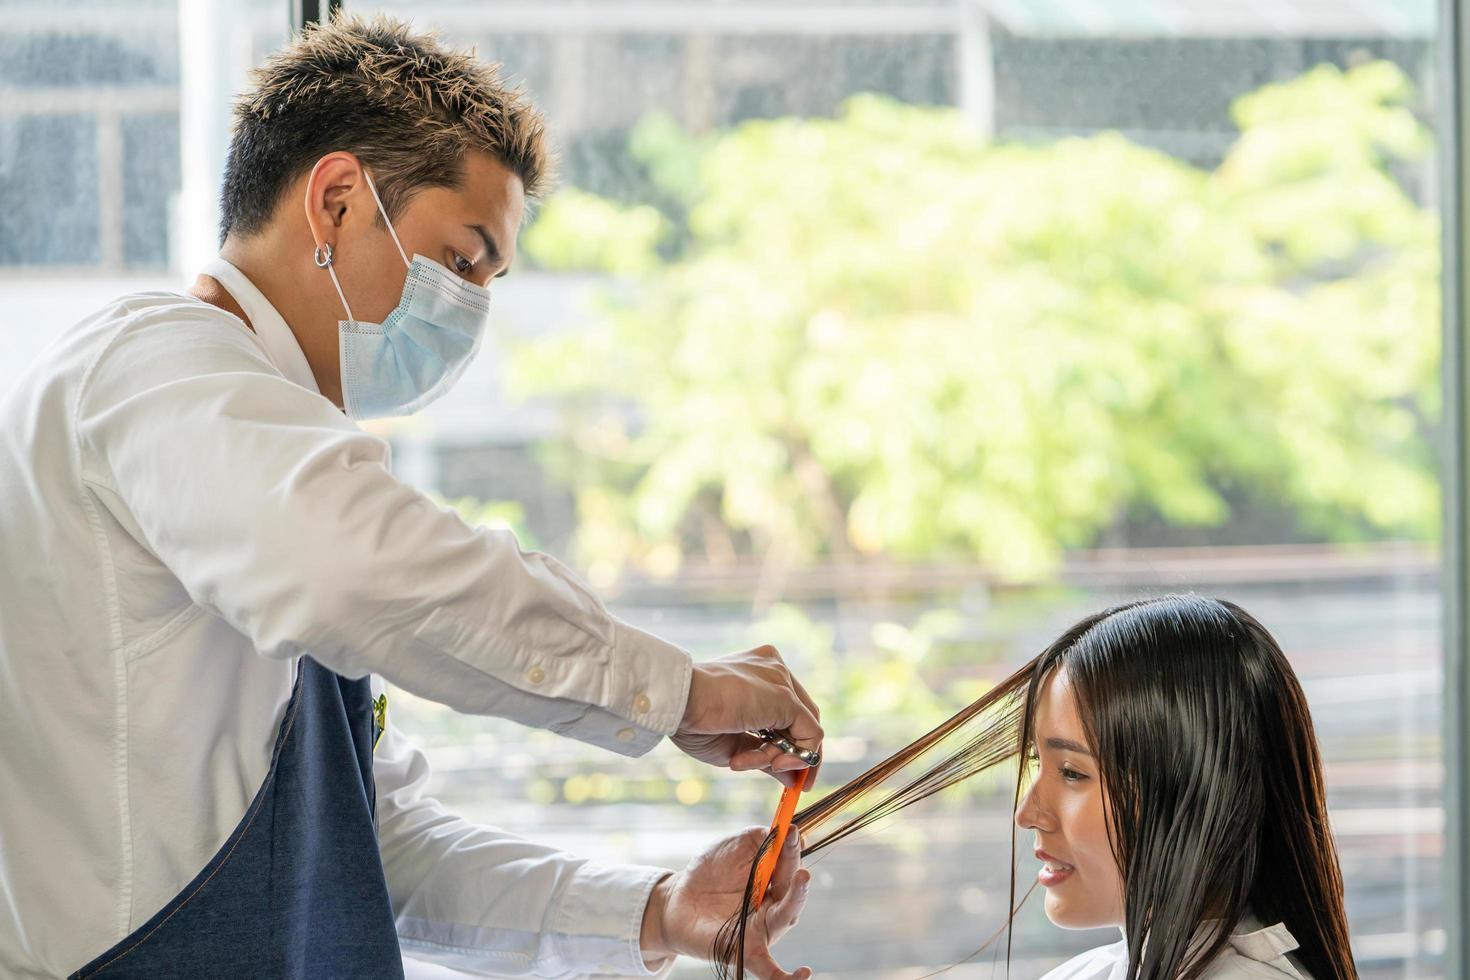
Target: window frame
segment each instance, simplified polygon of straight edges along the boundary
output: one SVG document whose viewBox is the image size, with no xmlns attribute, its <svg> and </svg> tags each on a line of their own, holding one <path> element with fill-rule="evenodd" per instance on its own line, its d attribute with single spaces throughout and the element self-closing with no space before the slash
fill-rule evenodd
<svg viewBox="0 0 1470 980">
<path fill-rule="evenodd" d="M 1467 489 L 1470 485 L 1470 421 L 1466 395 L 1470 388 L 1470 347 L 1465 334 L 1465 284 L 1470 281 L 1470 241 L 1466 241 L 1465 203 L 1470 197 L 1470 173 L 1463 150 L 1470 127 L 1470 101 L 1465 97 L 1464 58 L 1470 42 L 1470 0 L 1440 0 L 1440 39 L 1441 75 L 1439 133 L 1442 202 L 1443 458 L 1443 570 L 1442 574 L 1444 721 L 1444 883 L 1445 977 L 1470 978 L 1470 932 L 1454 924 L 1470 921 L 1470 774 L 1470 632 L 1470 605 L 1465 600 L 1465 590 L 1470 581 L 1470 524 L 1467 520 Z"/>
<path fill-rule="evenodd" d="M 305 28 L 309 23 L 322 21 L 323 5 L 322 0 L 288 0 L 290 18 L 293 30 L 299 31 Z M 336 15 L 342 7 L 342 0 L 327 0 L 325 6 L 328 19 Z"/>
</svg>

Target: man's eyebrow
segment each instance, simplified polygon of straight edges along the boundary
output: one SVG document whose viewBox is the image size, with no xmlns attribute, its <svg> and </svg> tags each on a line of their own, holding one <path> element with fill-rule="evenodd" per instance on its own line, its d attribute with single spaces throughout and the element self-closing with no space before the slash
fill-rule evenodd
<svg viewBox="0 0 1470 980">
<path fill-rule="evenodd" d="M 1069 751 L 1090 756 L 1094 755 L 1086 746 L 1069 739 L 1052 737 L 1044 740 L 1046 747 L 1054 750 Z"/>
<path fill-rule="evenodd" d="M 497 243 L 484 226 L 476 224 L 464 226 L 477 234 L 485 246 L 487 263 L 493 267 L 500 264 L 502 260 L 502 253 Z M 497 273 L 497 277 L 503 276 L 510 270 L 506 268 Z"/>
</svg>

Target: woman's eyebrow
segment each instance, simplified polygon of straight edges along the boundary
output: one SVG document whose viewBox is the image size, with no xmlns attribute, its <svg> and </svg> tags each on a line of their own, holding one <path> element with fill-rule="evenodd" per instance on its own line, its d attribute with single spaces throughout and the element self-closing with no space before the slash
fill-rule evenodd
<svg viewBox="0 0 1470 980">
<path fill-rule="evenodd" d="M 1054 750 L 1067 751 L 1092 756 L 1093 754 L 1086 746 L 1070 739 L 1053 737 L 1045 739 L 1046 747 Z"/>
</svg>

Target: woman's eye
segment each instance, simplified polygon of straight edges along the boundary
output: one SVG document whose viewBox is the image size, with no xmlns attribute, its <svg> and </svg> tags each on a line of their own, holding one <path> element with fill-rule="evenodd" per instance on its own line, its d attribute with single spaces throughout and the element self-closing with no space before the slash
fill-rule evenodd
<svg viewBox="0 0 1470 980">
<path fill-rule="evenodd" d="M 1081 782 L 1088 778 L 1086 775 L 1067 766 L 1061 766 L 1060 773 L 1063 779 L 1070 782 Z"/>
<path fill-rule="evenodd" d="M 462 275 L 468 273 L 473 266 L 473 263 L 462 256 L 455 253 L 453 256 L 455 270 Z"/>
</svg>

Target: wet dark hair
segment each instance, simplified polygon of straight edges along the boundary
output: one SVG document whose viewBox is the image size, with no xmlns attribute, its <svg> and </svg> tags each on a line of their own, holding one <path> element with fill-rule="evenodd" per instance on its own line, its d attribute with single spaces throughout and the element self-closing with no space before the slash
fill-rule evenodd
<svg viewBox="0 0 1470 980">
<path fill-rule="evenodd" d="M 1130 980 L 1194 980 L 1202 975 L 1249 910 L 1268 923 L 1283 922 L 1300 945 L 1292 957 L 1317 980 L 1348 980 L 1357 976 L 1350 948 L 1340 870 L 1328 820 L 1321 760 L 1304 694 L 1278 643 L 1259 622 L 1231 601 L 1172 594 L 1119 605 L 1080 621 L 1037 657 L 954 717 L 862 775 L 797 813 L 792 825 L 802 833 L 804 857 L 937 792 L 1010 759 L 1019 759 L 1015 808 L 1027 781 L 1036 699 L 1047 678 L 1065 668 L 1107 793 L 1110 837 L 1123 879 Z M 728 922 L 712 950 L 717 975 L 743 978 L 745 929 L 751 911 L 749 887 L 742 911 Z M 1016 908 L 1013 869 L 1010 907 Z"/>
</svg>

